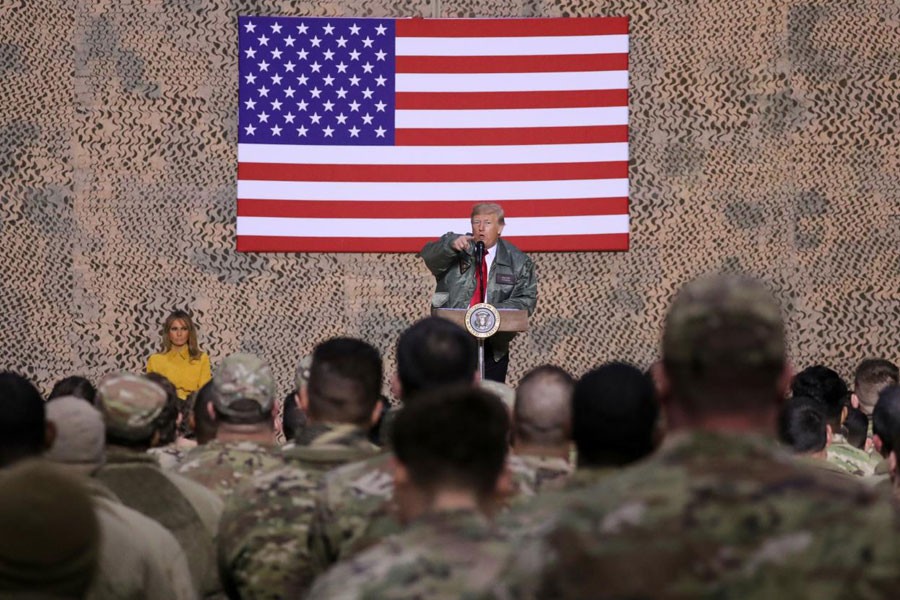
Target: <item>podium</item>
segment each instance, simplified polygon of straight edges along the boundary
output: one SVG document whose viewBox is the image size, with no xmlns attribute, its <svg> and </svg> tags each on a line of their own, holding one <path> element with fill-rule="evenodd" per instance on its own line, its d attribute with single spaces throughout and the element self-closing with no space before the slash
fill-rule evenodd
<svg viewBox="0 0 900 600">
<path fill-rule="evenodd" d="M 499 309 L 488 304 L 478 304 L 470 308 L 432 308 L 431 315 L 451 321 L 464 328 L 478 340 L 478 357 L 479 373 L 482 381 L 484 377 L 484 340 L 498 332 L 524 332 L 528 330 L 529 321 L 527 311 L 522 309 Z M 476 318 L 484 315 L 485 311 L 494 314 L 497 322 L 485 328 L 483 323 L 476 322 Z"/>
</svg>

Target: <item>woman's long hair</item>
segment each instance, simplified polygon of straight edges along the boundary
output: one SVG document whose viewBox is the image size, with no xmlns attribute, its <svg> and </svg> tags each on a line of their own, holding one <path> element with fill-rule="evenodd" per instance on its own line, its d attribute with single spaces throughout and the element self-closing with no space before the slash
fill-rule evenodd
<svg viewBox="0 0 900 600">
<path fill-rule="evenodd" d="M 196 328 L 190 316 L 187 312 L 180 310 L 175 310 L 166 317 L 162 331 L 162 352 L 165 353 L 172 349 L 172 345 L 169 336 L 169 332 L 173 324 L 176 320 L 180 320 L 187 326 L 189 334 L 188 339 L 188 348 L 190 359 L 195 360 L 199 359 L 201 355 L 197 339 Z"/>
</svg>

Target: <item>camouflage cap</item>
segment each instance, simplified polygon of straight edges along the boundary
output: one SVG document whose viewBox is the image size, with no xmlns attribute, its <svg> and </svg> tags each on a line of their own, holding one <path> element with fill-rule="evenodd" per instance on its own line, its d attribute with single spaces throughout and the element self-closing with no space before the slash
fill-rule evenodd
<svg viewBox="0 0 900 600">
<path fill-rule="evenodd" d="M 275 384 L 270 367 L 264 360 L 252 354 L 246 353 L 236 353 L 227 357 L 217 366 L 213 378 L 213 385 L 216 392 L 213 397 L 213 403 L 217 412 L 225 416 L 236 417 L 247 416 L 247 410 L 241 410 L 234 407 L 237 402 L 243 400 L 251 400 L 257 404 L 262 414 L 268 414 L 273 408 Z"/>
<path fill-rule="evenodd" d="M 716 275 L 702 277 L 688 283 L 679 291 L 668 312 L 663 335 L 663 355 L 665 364 L 704 365 L 727 364 L 751 367 L 770 365 L 783 362 L 785 357 L 784 325 L 779 305 L 762 283 L 749 277 L 733 275 Z"/>
<path fill-rule="evenodd" d="M 103 380 L 97 390 L 97 396 L 106 424 L 107 431 L 121 438 L 138 441 L 149 438 L 154 433 L 154 422 L 164 409 L 167 401 L 167 395 L 162 387 L 149 379 L 136 375 L 124 373 L 108 376 Z"/>
<path fill-rule="evenodd" d="M 309 376 L 313 358 L 313 354 L 308 354 L 301 359 L 298 364 L 295 371 L 295 389 L 298 391 L 304 386 L 308 384 Z"/>
</svg>

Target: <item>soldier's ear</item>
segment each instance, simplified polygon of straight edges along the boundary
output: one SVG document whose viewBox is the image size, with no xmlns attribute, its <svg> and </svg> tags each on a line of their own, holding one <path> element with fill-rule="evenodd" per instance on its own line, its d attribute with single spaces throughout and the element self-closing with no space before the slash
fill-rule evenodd
<svg viewBox="0 0 900 600">
<path fill-rule="evenodd" d="M 397 400 L 402 400 L 402 385 L 399 378 L 399 374 L 395 371 L 392 376 L 391 381 L 390 390 L 393 397 Z"/>
<path fill-rule="evenodd" d="M 852 393 L 851 396 L 851 406 L 856 409 L 858 409 L 860 404 L 858 396 L 856 393 Z"/>
<path fill-rule="evenodd" d="M 308 385 L 302 385 L 298 393 L 299 399 L 299 407 L 304 413 L 308 415 L 309 400 L 308 393 Z"/>
<path fill-rule="evenodd" d="M 876 452 L 880 455 L 882 454 L 883 442 L 878 434 L 873 434 L 872 441 Z"/>
<path fill-rule="evenodd" d="M 393 473 L 394 484 L 395 488 L 406 485 L 410 482 L 409 472 L 403 464 L 402 464 L 393 454 L 389 460 L 390 468 Z"/>
<path fill-rule="evenodd" d="M 892 451 L 889 455 L 888 460 L 889 462 L 890 472 L 894 473 L 896 472 L 897 464 L 896 452 Z"/>
<path fill-rule="evenodd" d="M 789 392 L 794 373 L 794 368 L 792 362 L 786 359 L 777 383 L 777 396 L 779 400 L 779 408 Z"/>
<path fill-rule="evenodd" d="M 833 430 L 830 424 L 826 424 L 826 443 L 825 448 L 829 447 L 832 443 L 833 439 Z"/>
</svg>

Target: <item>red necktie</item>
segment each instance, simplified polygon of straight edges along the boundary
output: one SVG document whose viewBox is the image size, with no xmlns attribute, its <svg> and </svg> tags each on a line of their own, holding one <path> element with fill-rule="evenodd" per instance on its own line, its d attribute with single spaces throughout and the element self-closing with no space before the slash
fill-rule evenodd
<svg viewBox="0 0 900 600">
<path fill-rule="evenodd" d="M 489 251 L 485 249 L 481 262 L 476 273 L 476 285 L 469 306 L 473 306 L 486 300 L 487 268 L 486 258 Z M 480 277 L 478 274 L 480 271 Z"/>
</svg>

